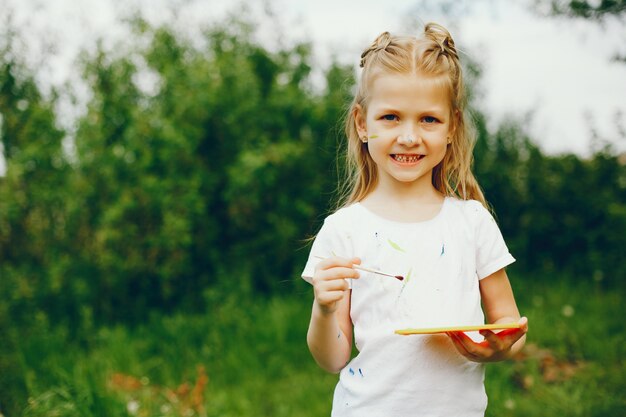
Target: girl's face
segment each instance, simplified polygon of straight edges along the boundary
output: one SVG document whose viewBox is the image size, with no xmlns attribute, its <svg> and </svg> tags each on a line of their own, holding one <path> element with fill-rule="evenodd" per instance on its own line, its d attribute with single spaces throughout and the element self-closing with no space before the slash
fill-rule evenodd
<svg viewBox="0 0 626 417">
<path fill-rule="evenodd" d="M 453 134 L 451 126 L 451 107 L 446 88 L 432 78 L 417 75 L 399 74 L 378 75 L 372 83 L 366 112 L 358 105 L 355 110 L 355 122 L 360 138 L 367 136 L 369 153 L 377 166 L 379 182 L 379 186 L 405 184 L 432 185 L 432 171 L 444 158 L 448 142 Z"/>
</svg>

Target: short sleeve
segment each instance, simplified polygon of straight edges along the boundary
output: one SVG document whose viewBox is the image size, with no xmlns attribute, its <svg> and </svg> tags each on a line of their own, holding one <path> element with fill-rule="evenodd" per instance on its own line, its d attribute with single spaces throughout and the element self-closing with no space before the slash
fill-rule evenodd
<svg viewBox="0 0 626 417">
<path fill-rule="evenodd" d="M 352 252 L 345 235 L 331 217 L 325 220 L 323 225 L 316 237 L 312 245 L 307 262 L 301 276 L 306 281 L 311 283 L 317 263 L 323 258 L 334 256 L 350 257 Z"/>
<path fill-rule="evenodd" d="M 476 213 L 476 244 L 476 271 L 479 279 L 482 279 L 515 262 L 515 258 L 510 253 L 507 247 L 501 232 L 493 216 L 478 202 L 475 207 Z"/>
</svg>

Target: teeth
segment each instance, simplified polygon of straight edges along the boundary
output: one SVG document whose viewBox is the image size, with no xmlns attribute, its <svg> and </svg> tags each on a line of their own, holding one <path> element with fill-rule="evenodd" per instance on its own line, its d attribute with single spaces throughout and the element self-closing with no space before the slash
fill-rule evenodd
<svg viewBox="0 0 626 417">
<path fill-rule="evenodd" d="M 394 155 L 394 159 L 399 162 L 407 162 L 412 163 L 416 162 L 420 159 L 420 155 Z"/>
</svg>

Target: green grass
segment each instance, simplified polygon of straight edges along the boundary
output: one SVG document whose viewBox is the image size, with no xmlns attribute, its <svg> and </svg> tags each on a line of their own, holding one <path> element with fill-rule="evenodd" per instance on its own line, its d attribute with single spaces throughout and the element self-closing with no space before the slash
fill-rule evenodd
<svg viewBox="0 0 626 417">
<path fill-rule="evenodd" d="M 305 340 L 311 300 L 308 290 L 294 296 L 266 300 L 242 300 L 213 293 L 211 297 L 213 307 L 201 315 L 152 316 L 145 324 L 131 328 L 121 325 L 96 329 L 81 341 L 72 340 L 67 329 L 51 326 L 41 317 L 36 331 L 17 337 L 17 369 L 27 395 L 15 415 L 34 416 L 238 416 L 328 416 L 336 377 L 320 370 L 309 355 Z M 488 416 L 626 416 L 626 402 L 623 395 L 626 385 L 624 305 L 618 292 L 602 292 L 589 285 L 570 286 L 563 283 L 530 284 L 514 280 L 521 311 L 529 317 L 530 331 L 524 359 L 488 365 L 486 381 L 489 400 Z M 7 402 L 7 393 L 0 393 L 0 401 Z M 7 417 L 12 417 L 5 405 L 3 411 Z"/>
<path fill-rule="evenodd" d="M 522 313 L 529 317 L 529 334 L 524 360 L 494 364 L 487 368 L 486 382 L 490 400 L 487 416 L 527 416 L 531 415 L 554 416 L 626 416 L 626 400 L 623 393 L 626 388 L 626 325 L 624 319 L 626 309 L 621 292 L 603 292 L 590 283 L 574 285 L 563 282 L 537 284 L 520 283 L 516 291 Z"/>
</svg>

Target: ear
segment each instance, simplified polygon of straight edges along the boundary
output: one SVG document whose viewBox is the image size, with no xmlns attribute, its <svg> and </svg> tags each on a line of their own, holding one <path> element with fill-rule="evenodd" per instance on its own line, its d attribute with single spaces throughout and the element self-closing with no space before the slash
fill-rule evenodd
<svg viewBox="0 0 626 417">
<path fill-rule="evenodd" d="M 454 110 L 453 114 L 452 115 L 448 132 L 447 136 L 448 138 L 448 144 L 452 143 L 451 142 L 451 138 L 455 137 L 456 132 L 459 125 L 461 115 L 458 110 Z"/>
<path fill-rule="evenodd" d="M 360 104 L 356 104 L 353 110 L 353 114 L 355 126 L 359 137 L 367 136 L 366 114 L 364 110 Z"/>
</svg>

